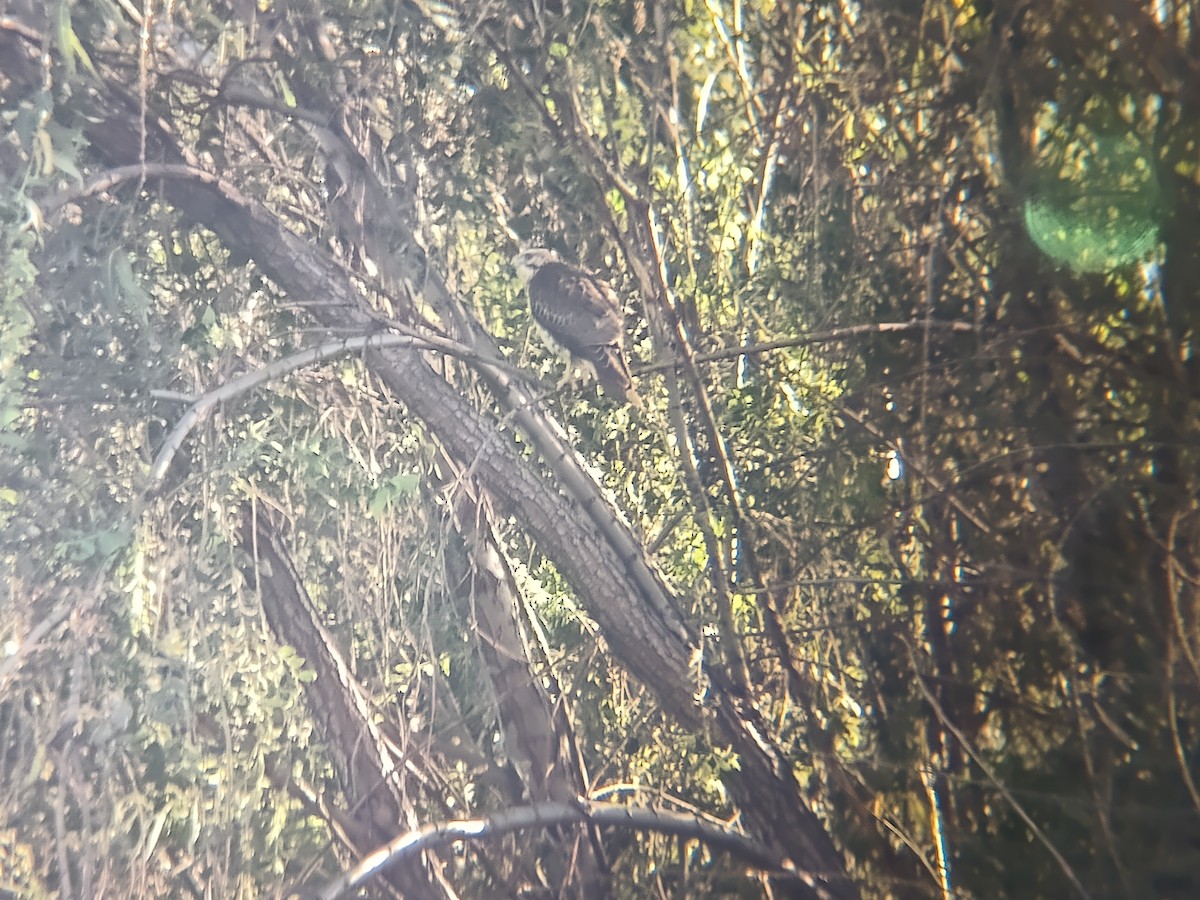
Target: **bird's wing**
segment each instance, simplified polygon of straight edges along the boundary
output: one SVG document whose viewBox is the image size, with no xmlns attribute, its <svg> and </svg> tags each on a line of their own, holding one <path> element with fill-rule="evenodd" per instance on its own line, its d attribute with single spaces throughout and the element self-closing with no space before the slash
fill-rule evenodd
<svg viewBox="0 0 1200 900">
<path fill-rule="evenodd" d="M 624 339 L 623 318 L 619 303 L 611 289 L 601 281 L 563 264 L 553 263 L 542 267 L 529 282 L 528 289 L 532 314 L 568 351 L 586 357 L 586 348 L 610 345 L 623 346 Z"/>
<path fill-rule="evenodd" d="M 624 329 L 623 314 L 617 296 L 606 283 L 566 264 L 551 263 L 541 267 L 530 280 L 527 287 L 533 318 L 550 342 L 576 360 L 590 364 L 601 386 L 607 394 L 638 407 L 642 404 L 634 388 L 624 349 Z"/>
</svg>

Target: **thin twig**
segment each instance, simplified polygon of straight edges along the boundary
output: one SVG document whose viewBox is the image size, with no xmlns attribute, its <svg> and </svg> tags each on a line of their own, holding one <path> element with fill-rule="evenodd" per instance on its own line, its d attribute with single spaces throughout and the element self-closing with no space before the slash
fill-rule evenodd
<svg viewBox="0 0 1200 900">
<path fill-rule="evenodd" d="M 919 668 L 915 654 L 910 646 L 909 651 L 914 670 L 918 674 L 915 682 L 941 723 L 959 742 L 965 751 L 1056 861 L 1069 881 L 1081 897 L 1091 900 L 1091 895 L 1083 885 L 1068 862 L 1009 789 L 982 758 L 966 735 L 952 722 L 927 686 Z"/>
<path fill-rule="evenodd" d="M 695 362 L 712 362 L 782 349 L 788 349 L 822 343 L 831 343 L 871 334 L 889 334 L 923 330 L 927 327 L 937 330 L 946 330 L 958 333 L 972 332 L 976 329 L 972 324 L 959 321 L 936 321 L 913 320 L 904 322 L 869 323 L 810 333 L 793 337 L 695 354 Z M 666 362 L 637 368 L 638 373 L 657 371 L 673 366 L 674 362 Z"/>
</svg>

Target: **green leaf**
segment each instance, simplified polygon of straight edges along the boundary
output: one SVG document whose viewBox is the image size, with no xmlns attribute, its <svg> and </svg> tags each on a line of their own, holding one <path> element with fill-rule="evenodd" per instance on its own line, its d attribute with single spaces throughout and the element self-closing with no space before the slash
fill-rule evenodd
<svg viewBox="0 0 1200 900">
<path fill-rule="evenodd" d="M 58 43 L 70 79 L 74 79 L 76 72 L 76 60 L 82 63 L 92 76 L 98 79 L 101 77 L 89 55 L 76 34 L 71 19 L 71 3 L 67 0 L 60 0 L 57 10 L 56 22 Z"/>
</svg>

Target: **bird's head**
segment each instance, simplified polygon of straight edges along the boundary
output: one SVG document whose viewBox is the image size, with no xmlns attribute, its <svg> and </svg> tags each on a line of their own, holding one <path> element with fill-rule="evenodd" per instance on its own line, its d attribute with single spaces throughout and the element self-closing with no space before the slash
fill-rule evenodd
<svg viewBox="0 0 1200 900">
<path fill-rule="evenodd" d="M 517 253 L 511 261 L 518 277 L 523 284 L 528 284 L 537 271 L 549 263 L 559 261 L 557 254 L 547 248 L 530 248 Z"/>
</svg>

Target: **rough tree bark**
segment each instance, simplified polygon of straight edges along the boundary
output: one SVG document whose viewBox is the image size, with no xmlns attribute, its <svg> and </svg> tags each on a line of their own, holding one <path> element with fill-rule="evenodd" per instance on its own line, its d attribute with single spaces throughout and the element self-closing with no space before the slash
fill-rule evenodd
<svg viewBox="0 0 1200 900">
<path fill-rule="evenodd" d="M 275 527 L 247 504 L 243 511 L 240 536 L 247 563 L 244 572 L 249 583 L 257 585 L 264 613 L 277 640 L 296 649 L 317 674 L 306 697 L 312 715 L 322 732 L 345 797 L 351 808 L 341 821 L 354 852 L 362 856 L 390 838 L 401 823 L 417 824 L 403 784 L 405 767 L 425 781 L 421 757 L 414 747 L 403 748 L 377 724 L 371 705 L 333 637 L 321 623 Z M 435 886 L 418 859 L 410 859 L 386 871 L 384 878 L 405 897 L 428 898 L 449 896 Z"/>
</svg>

